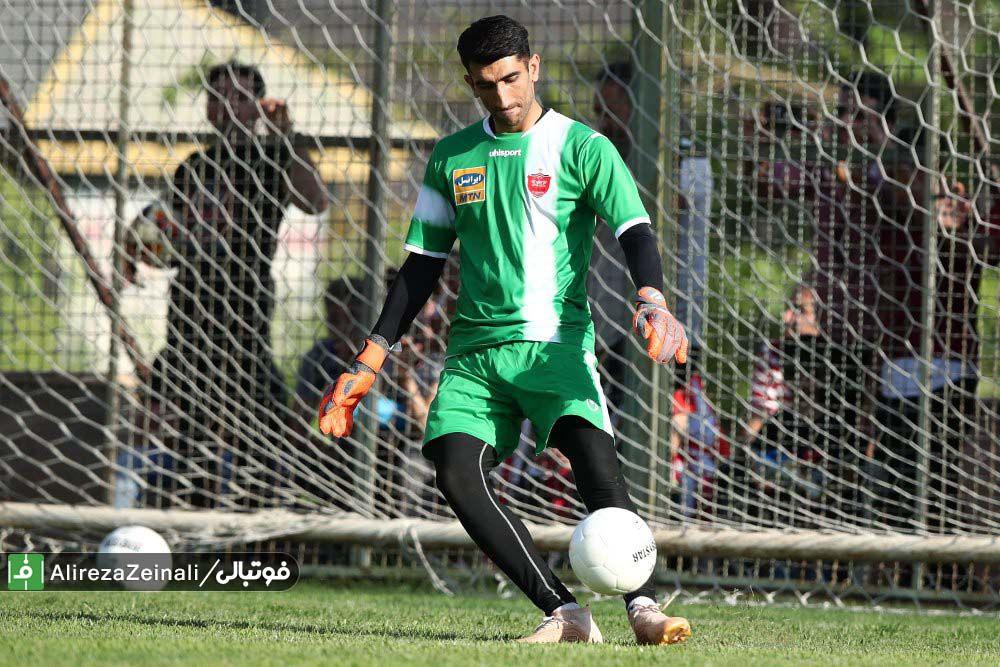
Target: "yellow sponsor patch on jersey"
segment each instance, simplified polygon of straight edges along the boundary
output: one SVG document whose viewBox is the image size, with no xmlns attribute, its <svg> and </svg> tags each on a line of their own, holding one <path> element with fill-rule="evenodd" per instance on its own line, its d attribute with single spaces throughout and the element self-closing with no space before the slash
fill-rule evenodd
<svg viewBox="0 0 1000 667">
<path fill-rule="evenodd" d="M 452 176 L 455 201 L 456 205 L 485 201 L 486 195 L 486 166 L 481 166 L 454 170 Z"/>
</svg>

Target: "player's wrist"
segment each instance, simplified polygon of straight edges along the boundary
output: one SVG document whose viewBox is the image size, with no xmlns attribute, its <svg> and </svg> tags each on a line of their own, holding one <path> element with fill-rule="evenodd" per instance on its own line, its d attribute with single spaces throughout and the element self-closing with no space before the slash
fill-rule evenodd
<svg viewBox="0 0 1000 667">
<path fill-rule="evenodd" d="M 385 338 L 377 334 L 372 334 L 365 339 L 362 349 L 355 358 L 355 365 L 360 364 L 375 374 L 380 371 L 392 347 Z"/>
<path fill-rule="evenodd" d="M 664 296 L 661 291 L 653 287 L 646 286 L 639 289 L 637 293 L 637 305 L 649 304 L 666 308 L 666 301 Z"/>
</svg>

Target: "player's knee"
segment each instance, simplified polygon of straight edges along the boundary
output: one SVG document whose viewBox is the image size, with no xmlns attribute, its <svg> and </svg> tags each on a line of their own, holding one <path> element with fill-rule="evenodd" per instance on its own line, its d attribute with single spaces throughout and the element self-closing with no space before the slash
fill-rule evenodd
<svg viewBox="0 0 1000 667">
<path fill-rule="evenodd" d="M 628 495 L 627 485 L 623 476 L 612 436 L 577 416 L 566 416 L 559 419 L 553 429 L 553 438 L 556 445 L 570 461 L 578 490 L 589 511 L 611 507 L 633 510 L 633 505 Z"/>
</svg>

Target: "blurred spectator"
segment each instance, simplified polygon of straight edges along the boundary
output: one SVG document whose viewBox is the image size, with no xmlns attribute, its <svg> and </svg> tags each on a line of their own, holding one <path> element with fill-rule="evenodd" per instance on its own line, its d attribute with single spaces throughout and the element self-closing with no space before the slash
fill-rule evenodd
<svg viewBox="0 0 1000 667">
<path fill-rule="evenodd" d="M 749 442 L 755 440 L 768 422 L 792 402 L 793 390 L 786 385 L 783 366 L 784 341 L 819 337 L 819 329 L 816 315 L 815 292 L 807 286 L 798 285 L 793 292 L 790 307 L 784 312 L 782 320 L 783 326 L 781 339 L 763 342 L 757 353 L 751 383 L 751 416 L 746 427 L 746 436 Z"/>
<path fill-rule="evenodd" d="M 294 430 L 297 436 L 296 449 L 304 454 L 303 459 L 309 463 L 296 475 L 296 484 L 307 499 L 306 505 L 333 503 L 338 509 L 351 510 L 352 484 L 351 468 L 357 455 L 355 445 L 352 441 L 345 439 L 334 442 L 319 436 L 313 425 L 317 415 L 317 408 L 326 387 L 342 373 L 356 352 L 355 347 L 362 336 L 359 318 L 364 303 L 356 285 L 349 277 L 329 281 L 322 295 L 324 318 L 324 334 L 301 358 L 296 378 L 293 408 L 296 415 Z"/>
<path fill-rule="evenodd" d="M 821 504 L 828 482 L 828 469 L 837 463 L 840 450 L 835 436 L 840 432 L 832 422 L 839 418 L 830 411 L 826 399 L 829 392 L 837 390 L 838 382 L 829 362 L 837 359 L 837 353 L 827 350 L 818 323 L 815 291 L 808 286 L 798 285 L 792 293 L 790 305 L 783 314 L 781 337 L 764 342 L 758 349 L 751 380 L 750 416 L 744 434 L 763 501 L 748 509 L 751 516 L 759 516 L 765 506 L 776 509 L 775 516 L 759 517 L 782 525 L 813 525 L 828 509 Z"/>
<path fill-rule="evenodd" d="M 296 410 L 306 422 L 311 423 L 316 417 L 317 407 L 325 389 L 343 372 L 355 353 L 355 347 L 362 334 L 359 319 L 362 307 L 362 297 L 350 279 L 340 278 L 329 282 L 323 294 L 323 302 L 325 335 L 316 341 L 300 362 L 296 383 Z"/>
<path fill-rule="evenodd" d="M 443 282 L 436 289 L 417 315 L 410 336 L 414 350 L 419 352 L 418 356 L 422 361 L 426 358 L 439 361 L 443 361 L 446 345 L 446 341 L 451 312 L 453 312 L 455 299 L 451 297 Z"/>
<path fill-rule="evenodd" d="M 882 260 L 879 275 L 883 293 L 879 309 L 884 335 L 875 442 L 870 451 L 875 472 L 873 482 L 873 520 L 892 529 L 919 529 L 917 504 L 920 451 L 918 426 L 920 394 L 929 390 L 931 411 L 927 444 L 927 528 L 946 532 L 962 525 L 957 514 L 963 442 L 975 437 L 975 399 L 979 378 L 978 295 L 985 262 L 996 261 L 997 238 L 986 233 L 987 226 L 977 221 L 963 184 L 938 182 L 939 193 L 934 197 L 934 214 L 938 225 L 933 303 L 930 368 L 926 369 L 920 355 L 925 328 L 921 322 L 926 242 L 924 234 L 926 178 L 919 168 L 925 149 L 920 133 L 902 131 L 900 148 L 887 161 L 887 172 L 892 180 L 909 186 L 887 188 L 883 199 L 892 221 L 881 229 Z M 929 386 L 923 387 L 921 380 L 923 371 L 928 370 Z"/>
<path fill-rule="evenodd" d="M 694 371 L 685 386 L 677 389 L 673 395 L 672 429 L 670 442 L 673 476 L 680 489 L 682 511 L 686 517 L 706 518 L 712 514 L 716 495 L 718 469 L 723 460 L 730 456 L 730 447 L 714 410 L 704 395 L 702 377 Z"/>
<path fill-rule="evenodd" d="M 607 397 L 612 418 L 617 423 L 617 412 L 626 388 L 624 377 L 627 366 L 627 346 L 631 313 L 631 282 L 625 269 L 623 252 L 610 227 L 601 222 L 596 231 L 590 271 L 588 275 L 588 292 L 591 310 L 595 326 L 595 351 L 602 376 L 601 380 Z"/>
<path fill-rule="evenodd" d="M 449 303 L 453 306 L 453 300 L 449 301 L 446 290 L 439 286 L 417 315 L 411 335 L 405 337 L 404 344 L 411 352 L 410 366 L 406 373 L 403 386 L 410 399 L 409 413 L 415 422 L 415 428 L 411 428 L 411 437 L 419 440 L 425 426 L 429 406 L 437 391 L 438 379 L 444 365 L 445 355 L 445 343 L 449 319 L 448 312 Z"/>
<path fill-rule="evenodd" d="M 679 142 L 680 156 L 676 178 L 679 201 L 677 262 L 677 316 L 687 329 L 693 352 L 702 347 L 704 332 L 704 303 L 707 278 L 708 237 L 710 226 L 711 201 L 714 185 L 710 161 L 707 156 L 698 154 L 697 145 L 690 137 L 682 137 Z M 608 65 L 598 76 L 593 108 L 598 130 L 610 139 L 627 162 L 634 159 L 632 137 L 629 127 L 635 109 L 630 87 L 633 75 L 632 65 L 628 62 L 617 62 Z M 621 275 L 621 282 L 616 283 L 613 275 L 599 274 L 605 293 L 621 295 L 616 289 L 625 289 L 626 298 L 631 297 L 619 247 L 603 239 L 604 254 L 614 260 L 615 276 Z M 601 290 L 591 290 L 603 307 L 610 326 L 621 323 L 612 304 L 600 298 Z M 628 333 L 618 325 L 620 337 Z M 687 121 L 681 118 L 682 130 Z"/>
<path fill-rule="evenodd" d="M 522 426 L 521 438 L 515 453 L 500 467 L 501 487 L 501 502 L 511 504 L 522 513 L 526 513 L 542 521 L 547 521 L 557 517 L 562 520 L 573 520 L 575 509 L 583 506 L 575 489 L 571 466 L 568 459 L 556 448 L 550 447 L 539 455 L 535 456 L 535 442 L 530 421 L 526 420 Z"/>
<path fill-rule="evenodd" d="M 431 315 L 429 306 L 424 308 L 415 326 L 420 330 L 417 336 L 404 336 L 397 353 L 387 358 L 378 392 L 372 394 L 374 415 L 378 433 L 377 448 L 378 483 L 384 494 L 395 501 L 400 511 L 421 499 L 423 491 L 419 484 L 427 481 L 429 470 L 414 444 L 422 432 L 428 407 L 436 389 L 438 368 L 422 352 L 432 338 L 431 329 L 442 324 Z M 333 500 L 348 510 L 353 484 L 350 469 L 356 464 L 359 454 L 353 439 L 342 439 L 336 442 L 317 436 L 311 425 L 324 391 L 345 369 L 356 352 L 355 347 L 364 335 L 360 316 L 363 309 L 363 296 L 358 290 L 357 281 L 343 277 L 329 282 L 323 297 L 326 319 L 326 333 L 302 358 L 296 384 L 296 410 L 300 417 L 297 430 L 302 438 L 309 440 L 316 456 L 313 468 L 299 484 L 319 499 L 328 498 L 323 487 L 335 479 L 340 484 Z M 395 268 L 386 271 L 385 281 L 388 286 L 395 278 Z M 322 485 L 308 479 L 317 475 L 322 476 Z"/>
<path fill-rule="evenodd" d="M 878 158 L 888 142 L 881 123 L 893 124 L 895 115 L 889 81 L 879 73 L 850 74 L 840 90 L 836 121 L 821 128 L 823 154 L 802 151 L 794 144 L 796 135 L 788 134 L 788 128 L 802 124 L 801 111 L 780 111 L 784 105 L 767 104 L 755 122 L 760 131 L 761 154 L 771 154 L 768 144 L 774 143 L 775 160 L 756 164 L 757 189 L 762 197 L 780 199 L 793 206 L 804 205 L 811 209 L 813 224 L 813 268 L 806 280 L 816 292 L 820 328 L 831 341 L 863 353 L 863 342 L 873 340 L 879 329 L 875 311 L 877 286 L 875 276 L 878 254 L 876 231 L 880 221 L 876 195 L 884 179 Z"/>
<path fill-rule="evenodd" d="M 811 212 L 812 268 L 804 278 L 815 292 L 817 324 L 820 334 L 816 351 L 827 355 L 826 364 L 816 363 L 817 370 L 827 368 L 830 385 L 821 403 L 826 413 L 822 424 L 825 452 L 839 463 L 838 478 L 843 484 L 841 513 L 857 517 L 861 501 L 856 474 L 864 443 L 870 430 L 871 398 L 877 380 L 875 363 L 880 324 L 877 316 L 879 251 L 878 234 L 885 221 L 882 199 L 887 189 L 882 155 L 890 148 L 896 112 L 891 84 L 884 75 L 872 72 L 850 73 L 840 88 L 836 119 L 817 130 L 823 147 L 817 152 L 806 141 L 797 147 L 787 130 L 794 127 L 803 141 L 816 130 L 795 112 L 780 114 L 769 104 L 753 122 L 760 132 L 761 154 L 774 155 L 774 160 L 755 165 L 758 194 Z"/>
<path fill-rule="evenodd" d="M 274 368 L 270 330 L 276 286 L 270 270 L 285 209 L 290 203 L 312 214 L 327 209 L 326 191 L 306 150 L 295 141 L 289 108 L 283 100 L 265 97 L 265 83 L 258 69 L 250 65 L 231 62 L 212 67 L 207 73 L 207 116 L 215 132 L 210 142 L 180 163 L 172 180 L 169 203 L 177 233 L 168 264 L 177 271 L 169 286 L 166 350 L 157 358 L 151 390 L 166 414 L 177 421 L 170 429 L 175 436 L 177 498 L 196 507 L 212 506 L 225 495 L 225 503 L 244 508 L 260 506 L 286 478 L 282 470 L 284 387 Z M 198 458 L 216 461 L 232 456 L 233 474 L 224 485 L 215 473 L 198 468 Z M 259 123 L 269 134 L 257 134 Z"/>
<path fill-rule="evenodd" d="M 544 490 L 540 505 L 555 516 L 545 517 L 549 520 L 568 521 L 574 519 L 574 499 L 579 505 L 583 505 L 575 489 L 575 483 L 570 462 L 557 448 L 551 448 L 542 454 L 537 460 L 538 466 L 533 471 Z"/>
<path fill-rule="evenodd" d="M 433 471 L 421 451 L 423 434 L 430 405 L 436 393 L 440 374 L 444 364 L 446 334 L 449 321 L 449 310 L 454 308 L 453 292 L 446 275 L 417 316 L 409 333 L 400 339 L 400 351 L 387 359 L 382 374 L 381 392 L 376 398 L 376 408 L 379 425 L 378 456 L 379 474 L 385 477 L 384 493 L 393 500 L 400 515 L 412 515 L 428 508 L 435 502 L 432 483 Z M 395 269 L 390 269 L 386 281 L 388 287 L 395 278 Z"/>
</svg>

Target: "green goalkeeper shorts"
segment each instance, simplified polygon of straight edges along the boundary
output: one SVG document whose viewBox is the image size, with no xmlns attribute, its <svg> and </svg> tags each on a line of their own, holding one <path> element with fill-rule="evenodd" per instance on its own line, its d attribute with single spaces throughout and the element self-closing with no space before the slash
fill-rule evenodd
<svg viewBox="0 0 1000 667">
<path fill-rule="evenodd" d="M 522 341 L 516 341 L 488 347 L 448 358 L 442 371 L 436 396 L 430 407 L 424 439 L 425 443 L 446 434 L 461 433 L 473 436 L 493 446 L 500 461 L 510 456 L 518 445 L 523 419 L 530 419 L 534 427 L 538 453 L 544 449 L 553 426 L 561 416 L 576 414 L 613 436 L 609 414 L 597 370 L 597 360 L 593 353 L 569 344 Z"/>
</svg>

